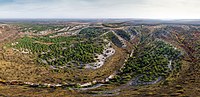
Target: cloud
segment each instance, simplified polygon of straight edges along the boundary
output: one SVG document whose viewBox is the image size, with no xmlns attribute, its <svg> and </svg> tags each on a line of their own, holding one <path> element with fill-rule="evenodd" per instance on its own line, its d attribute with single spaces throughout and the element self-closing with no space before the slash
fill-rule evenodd
<svg viewBox="0 0 200 97">
<path fill-rule="evenodd" d="M 192 1 L 184 0 L 0 0 L 0 18 L 166 18 L 200 18 L 200 1 L 198 0 L 190 0 Z"/>
</svg>

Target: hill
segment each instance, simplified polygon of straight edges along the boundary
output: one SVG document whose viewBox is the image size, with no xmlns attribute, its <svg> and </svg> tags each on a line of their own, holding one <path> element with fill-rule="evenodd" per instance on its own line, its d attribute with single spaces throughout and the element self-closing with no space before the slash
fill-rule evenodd
<svg viewBox="0 0 200 97">
<path fill-rule="evenodd" d="M 200 42 L 200 26 L 196 25 L 198 21 L 189 20 L 185 21 L 171 21 L 149 20 L 128 20 L 130 19 L 117 22 L 115 22 L 120 20 L 106 20 L 102 22 L 94 20 L 92 22 L 88 21 L 74 22 L 65 21 L 61 22 L 45 21 L 24 22 L 14 21 L 14 23 L 8 24 L 0 27 L 1 34 L 0 35 L 0 69 L 0 84 L 1 89 L 0 91 L 0 95 L 5 96 L 65 96 L 69 94 L 69 96 L 131 96 L 141 97 L 146 96 L 190 96 L 195 97 L 199 96 L 199 75 Z"/>
</svg>

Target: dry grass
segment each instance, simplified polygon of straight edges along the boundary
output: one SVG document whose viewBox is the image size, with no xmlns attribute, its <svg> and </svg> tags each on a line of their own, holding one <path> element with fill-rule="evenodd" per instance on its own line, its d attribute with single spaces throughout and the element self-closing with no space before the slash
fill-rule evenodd
<svg viewBox="0 0 200 97">
<path fill-rule="evenodd" d="M 19 86 L 9 86 L 1 85 L 0 83 L 0 97 L 86 97 L 86 96 L 89 97 L 90 97 L 89 95 L 85 95 L 85 96 L 84 95 L 72 90 L 66 89 L 53 89 L 37 88 L 31 88 Z"/>
</svg>

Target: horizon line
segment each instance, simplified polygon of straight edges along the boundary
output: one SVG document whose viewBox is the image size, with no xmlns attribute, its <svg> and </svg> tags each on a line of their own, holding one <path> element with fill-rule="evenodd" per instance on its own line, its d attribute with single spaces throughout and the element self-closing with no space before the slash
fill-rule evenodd
<svg viewBox="0 0 200 97">
<path fill-rule="evenodd" d="M 21 20 L 37 20 L 42 19 L 46 20 L 44 19 L 49 20 L 53 20 L 58 19 L 59 20 L 64 19 L 68 20 L 66 19 L 80 20 L 104 20 L 108 19 L 109 21 L 109 19 L 122 20 L 127 20 L 125 19 L 132 20 L 200 20 L 200 18 L 0 18 L 0 20 L 18 20 L 16 19 Z"/>
</svg>

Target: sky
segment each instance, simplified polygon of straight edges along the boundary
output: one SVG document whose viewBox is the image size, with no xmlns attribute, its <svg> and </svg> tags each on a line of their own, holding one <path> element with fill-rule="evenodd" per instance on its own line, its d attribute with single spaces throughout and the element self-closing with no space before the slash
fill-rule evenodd
<svg viewBox="0 0 200 97">
<path fill-rule="evenodd" d="M 0 18 L 133 18 L 154 19 L 200 19 L 200 0 L 0 0 Z"/>
</svg>

